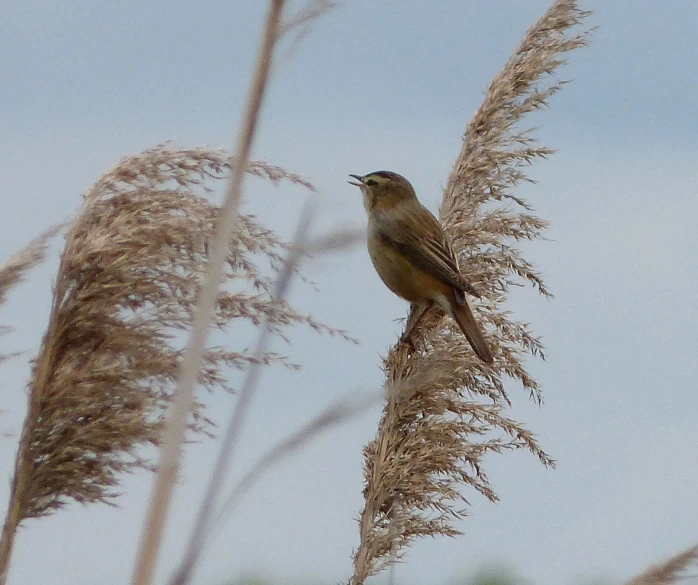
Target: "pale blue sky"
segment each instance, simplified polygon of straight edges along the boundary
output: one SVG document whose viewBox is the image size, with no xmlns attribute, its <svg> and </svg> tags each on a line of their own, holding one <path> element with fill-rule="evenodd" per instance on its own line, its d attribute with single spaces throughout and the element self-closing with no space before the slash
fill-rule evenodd
<svg viewBox="0 0 698 585">
<path fill-rule="evenodd" d="M 543 385 L 547 403 L 540 409 L 513 387 L 511 416 L 526 423 L 560 464 L 557 470 L 545 470 L 529 455 L 518 453 L 489 458 L 487 470 L 503 501 L 495 506 L 472 494 L 472 516 L 461 523 L 463 538 L 418 542 L 397 574 L 400 585 L 441 584 L 490 562 L 504 561 L 538 585 L 587 582 L 596 577 L 620 583 L 648 565 L 698 541 L 696 354 L 698 271 L 696 264 L 698 92 L 698 4 L 680 1 L 587 0 L 581 6 L 595 11 L 588 24 L 599 25 L 590 47 L 574 53 L 560 77 L 574 80 L 530 121 L 545 144 L 560 152 L 531 170 L 538 183 L 519 190 L 551 224 L 550 241 L 526 246 L 557 298 L 547 302 L 526 291 L 512 299 L 511 309 L 545 338 L 550 359 L 530 366 Z M 0 176 L 2 260 L 44 228 L 76 211 L 84 190 L 121 157 L 171 138 L 181 145 L 231 145 L 247 88 L 264 2 L 125 2 L 28 0 L 5 6 L 0 24 Z M 362 226 L 365 220 L 358 193 L 346 183 L 346 175 L 384 168 L 407 174 L 428 206 L 435 210 L 466 123 L 481 102 L 484 88 L 549 1 L 346 1 L 317 24 L 292 57 L 281 64 L 270 91 L 255 155 L 309 177 L 322 189 L 318 231 L 337 225 Z M 350 553 L 357 543 L 356 517 L 361 507 L 361 448 L 374 435 L 379 408 L 308 447 L 302 454 L 267 477 L 215 542 L 195 582 L 208 585 L 246 572 L 260 572 L 283 583 L 307 578 L 330 584 L 350 576 Z M 293 300 L 326 322 L 349 330 L 363 342 L 357 347 L 298 331 L 288 352 L 306 367 L 299 375 L 277 370 L 266 374 L 247 432 L 240 463 L 247 466 L 262 449 L 347 391 L 380 385 L 379 355 L 395 340 L 406 306 L 381 286 L 361 245 L 354 250 L 308 264 L 305 271 L 318 283 L 319 293 L 297 285 Z M 144 473 L 127 478 L 120 508 L 71 506 L 49 518 L 27 523 L 18 539 L 9 583 L 114 584 L 127 582 L 152 477 Z M 15 332 L 0 339 L 3 348 L 28 349 L 27 355 L 3 365 L 3 428 L 20 432 L 29 359 L 38 345 L 47 315 L 55 255 L 2 307 L 0 322 L 15 326 Z M 164 584 L 179 555 L 213 457 L 213 442 L 190 446 L 158 578 Z M 286 235 L 305 196 L 299 190 L 275 190 L 250 181 L 246 208 Z M 0 470 L 9 479 L 15 442 L 9 438 L 0 453 Z M 233 400 L 219 395 L 210 401 L 222 422 Z M 5 502 L 8 481 L 0 481 Z"/>
</svg>

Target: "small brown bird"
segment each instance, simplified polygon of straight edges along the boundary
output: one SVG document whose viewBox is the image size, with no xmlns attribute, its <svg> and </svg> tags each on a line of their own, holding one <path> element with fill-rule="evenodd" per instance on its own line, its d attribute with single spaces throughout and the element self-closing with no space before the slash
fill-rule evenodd
<svg viewBox="0 0 698 585">
<path fill-rule="evenodd" d="M 425 311 L 435 302 L 454 318 L 475 352 L 484 363 L 493 364 L 494 357 L 474 317 L 466 299 L 465 293 L 480 297 L 478 293 L 461 273 L 456 256 L 440 223 L 419 201 L 410 182 L 399 174 L 387 171 L 377 171 L 363 176 L 351 175 L 357 182 L 349 181 L 361 189 L 365 208 L 368 214 L 368 251 L 374 267 L 387 287 L 397 295 L 414 305 L 403 336 L 403 342 L 409 340 L 413 329 Z"/>
</svg>

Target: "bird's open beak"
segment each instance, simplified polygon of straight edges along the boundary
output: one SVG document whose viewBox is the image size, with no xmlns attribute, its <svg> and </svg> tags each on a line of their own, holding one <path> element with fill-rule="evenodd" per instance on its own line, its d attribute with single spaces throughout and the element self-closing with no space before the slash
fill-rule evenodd
<svg viewBox="0 0 698 585">
<path fill-rule="evenodd" d="M 349 181 L 348 180 L 349 184 L 359 187 L 363 187 L 364 185 L 363 181 L 361 176 L 350 174 L 349 176 L 357 180 L 359 182 Z"/>
</svg>

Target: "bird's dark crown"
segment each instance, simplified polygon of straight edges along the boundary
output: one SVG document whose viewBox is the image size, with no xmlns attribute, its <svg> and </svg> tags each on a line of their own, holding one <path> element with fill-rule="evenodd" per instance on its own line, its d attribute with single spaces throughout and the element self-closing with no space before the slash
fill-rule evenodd
<svg viewBox="0 0 698 585">
<path fill-rule="evenodd" d="M 362 182 L 369 187 L 388 184 L 410 184 L 402 175 L 389 171 L 382 170 L 369 173 L 361 177 Z"/>
</svg>

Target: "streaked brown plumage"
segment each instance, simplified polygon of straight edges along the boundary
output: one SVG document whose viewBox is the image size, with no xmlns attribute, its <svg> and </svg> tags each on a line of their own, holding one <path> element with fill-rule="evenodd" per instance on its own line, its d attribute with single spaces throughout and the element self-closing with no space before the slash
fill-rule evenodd
<svg viewBox="0 0 698 585">
<path fill-rule="evenodd" d="M 377 171 L 363 176 L 349 175 L 358 181 L 350 183 L 361 188 L 365 207 L 368 214 L 368 251 L 376 271 L 389 289 L 402 298 L 414 304 L 415 308 L 407 325 L 403 339 L 408 340 L 421 315 L 435 302 L 455 319 L 475 352 L 485 363 L 492 364 L 494 357 L 474 317 L 465 297 L 465 293 L 480 297 L 478 293 L 461 273 L 456 256 L 439 222 L 419 201 L 411 184 L 399 174 L 387 171 Z"/>
</svg>

